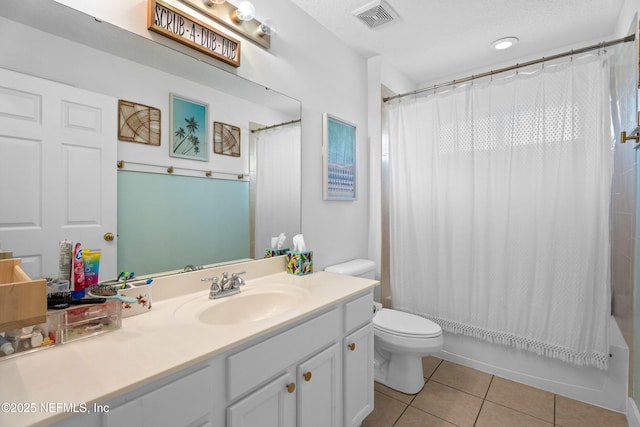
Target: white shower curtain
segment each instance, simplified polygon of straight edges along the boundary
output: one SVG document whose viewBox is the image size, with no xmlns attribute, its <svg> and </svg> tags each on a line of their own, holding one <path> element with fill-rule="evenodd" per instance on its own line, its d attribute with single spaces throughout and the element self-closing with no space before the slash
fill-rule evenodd
<svg viewBox="0 0 640 427">
<path fill-rule="evenodd" d="M 609 72 L 606 53 L 600 52 L 531 70 L 451 89 L 446 92 L 385 103 L 384 112 L 390 148 L 390 265 L 392 306 L 433 319 L 450 332 L 461 333 L 581 364 L 606 368 L 608 353 L 607 327 L 610 313 L 609 205 L 613 161 L 609 88 Z"/>
<path fill-rule="evenodd" d="M 300 153 L 300 123 L 296 123 L 257 132 L 255 137 L 256 151 L 255 247 L 255 258 L 262 258 L 265 248 L 271 247 L 271 238 L 283 233 L 287 236 L 287 242 L 290 246 L 293 235 L 299 233 L 301 228 L 300 219 L 300 182 L 301 176 Z"/>
</svg>

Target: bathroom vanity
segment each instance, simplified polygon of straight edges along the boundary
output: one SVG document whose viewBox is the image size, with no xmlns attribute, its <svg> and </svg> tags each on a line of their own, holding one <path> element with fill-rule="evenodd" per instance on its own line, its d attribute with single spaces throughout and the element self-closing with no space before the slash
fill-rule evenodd
<svg viewBox="0 0 640 427">
<path fill-rule="evenodd" d="M 0 401 L 32 405 L 26 413 L 0 413 L 0 425 L 119 426 L 165 425 L 178 426 L 358 426 L 373 408 L 373 289 L 379 282 L 322 272 L 300 277 L 274 271 L 283 271 L 281 258 L 248 262 L 227 268 L 231 272 L 246 270 L 247 283 L 240 294 L 217 300 L 208 299 L 208 285 L 200 279 L 221 273 L 221 268 L 180 274 L 177 283 L 161 283 L 154 291 L 154 307 L 149 313 L 124 319 L 121 330 L 0 363 L 0 378 L 13 386 L 0 388 Z M 274 309 L 270 312 L 256 304 L 261 300 Z M 256 308 L 242 313 L 241 304 Z M 296 303 L 286 303 L 292 294 Z M 56 369 L 66 361 L 66 369 Z"/>
</svg>

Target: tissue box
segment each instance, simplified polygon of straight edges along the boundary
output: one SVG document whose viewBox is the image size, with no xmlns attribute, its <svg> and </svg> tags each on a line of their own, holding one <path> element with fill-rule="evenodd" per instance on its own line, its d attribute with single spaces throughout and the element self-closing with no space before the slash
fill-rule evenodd
<svg viewBox="0 0 640 427">
<path fill-rule="evenodd" d="M 287 273 L 298 275 L 302 275 L 311 274 L 313 271 L 313 263 L 312 259 L 313 253 L 312 251 L 298 252 L 294 252 L 287 253 Z"/>
<path fill-rule="evenodd" d="M 264 258 L 270 258 L 272 257 L 284 255 L 288 253 L 290 249 L 288 248 L 279 249 L 271 248 L 266 248 L 264 254 Z"/>
</svg>

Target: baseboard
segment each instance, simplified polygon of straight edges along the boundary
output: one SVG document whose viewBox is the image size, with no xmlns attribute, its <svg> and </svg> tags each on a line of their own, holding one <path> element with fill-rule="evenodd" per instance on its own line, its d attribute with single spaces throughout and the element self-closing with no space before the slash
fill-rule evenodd
<svg viewBox="0 0 640 427">
<path fill-rule="evenodd" d="M 626 414 L 629 427 L 640 427 L 640 413 L 634 400 L 629 396 L 627 404 L 627 412 Z"/>
</svg>

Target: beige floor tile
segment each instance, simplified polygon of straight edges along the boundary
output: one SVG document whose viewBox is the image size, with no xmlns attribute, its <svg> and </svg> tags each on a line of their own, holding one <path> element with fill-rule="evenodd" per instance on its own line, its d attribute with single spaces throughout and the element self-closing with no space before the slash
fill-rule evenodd
<svg viewBox="0 0 640 427">
<path fill-rule="evenodd" d="M 437 369 L 431 377 L 430 380 L 438 382 L 479 397 L 484 398 L 491 381 L 492 375 L 470 368 L 450 362 L 445 360 L 439 365 Z"/>
<path fill-rule="evenodd" d="M 377 382 L 374 382 L 374 388 L 375 390 L 395 399 L 400 401 L 408 405 L 414 399 L 416 395 L 406 394 L 393 389 Z"/>
<path fill-rule="evenodd" d="M 566 427 L 629 427 L 625 415 L 581 402 L 561 396 L 556 396 L 556 411 L 555 422 L 557 426 Z"/>
<path fill-rule="evenodd" d="M 546 421 L 552 423 L 554 422 L 554 394 L 549 392 L 515 382 L 499 377 L 494 377 L 488 391 L 486 398 L 487 400 Z"/>
<path fill-rule="evenodd" d="M 409 406 L 394 426 L 395 427 L 456 427 L 455 425 L 431 415 L 416 408 Z"/>
<path fill-rule="evenodd" d="M 362 427 L 389 427 L 393 426 L 405 409 L 407 405 L 382 393 L 376 391 L 374 398 L 374 411 L 362 422 Z"/>
<path fill-rule="evenodd" d="M 435 371 L 442 361 L 442 359 L 432 356 L 427 356 L 422 358 L 423 372 L 424 378 L 428 380 Z"/>
<path fill-rule="evenodd" d="M 488 401 L 485 401 L 478 417 L 475 427 L 553 427 L 553 423 L 548 423 L 542 420 L 520 412 L 493 403 Z"/>
<path fill-rule="evenodd" d="M 461 427 L 472 427 L 480 410 L 482 403 L 482 399 L 431 380 L 430 380 L 412 402 L 411 406 Z"/>
</svg>

